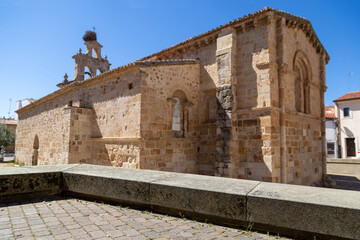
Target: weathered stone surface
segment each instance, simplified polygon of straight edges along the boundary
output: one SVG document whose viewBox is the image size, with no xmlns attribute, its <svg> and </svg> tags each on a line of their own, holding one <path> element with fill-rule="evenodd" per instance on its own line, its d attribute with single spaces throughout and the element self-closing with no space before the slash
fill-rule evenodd
<svg viewBox="0 0 360 240">
<path fill-rule="evenodd" d="M 163 179 L 152 181 L 150 185 L 150 204 L 156 206 L 165 207 L 175 211 L 183 211 L 189 213 L 196 213 L 214 217 L 218 217 L 226 219 L 239 221 L 239 224 L 244 224 L 246 220 L 246 194 L 260 182 L 255 181 L 247 181 L 224 178 L 212 177 L 208 177 L 199 175 L 181 174 L 177 174 Z"/>
<path fill-rule="evenodd" d="M 42 196 L 52 194 L 56 194 L 61 192 L 63 187 L 63 180 L 62 176 L 61 171 L 75 166 L 69 165 L 59 165 L 57 166 L 42 166 L 38 168 L 34 167 L 22 168 L 24 167 L 18 168 L 13 167 L 7 168 L 0 168 L 0 202 L 16 200 L 22 198 L 29 198 L 35 196 Z"/>
<path fill-rule="evenodd" d="M 222 26 L 214 30 L 127 65 L 110 70 L 94 77 L 94 68 L 99 67 L 102 72 L 109 66 L 107 60 L 102 58 L 100 52 L 101 46 L 94 41 L 87 41 L 88 50 L 86 54 L 79 53 L 74 56 L 81 69 L 89 62 L 93 76 L 85 81 L 79 80 L 65 85 L 59 90 L 19 110 L 19 119 L 16 142 L 16 160 L 28 165 L 41 164 L 82 163 L 189 173 L 196 173 L 246 179 L 306 185 L 319 184 L 326 179 L 324 113 L 324 93 L 326 89 L 325 66 L 330 59 L 307 20 L 284 12 L 267 8 L 256 13 Z M 94 59 L 91 54 L 94 49 L 96 54 Z"/>
<path fill-rule="evenodd" d="M 149 204 L 149 183 L 160 178 L 171 176 L 172 173 L 161 172 L 146 170 L 141 171 L 133 169 L 124 169 L 111 167 L 87 165 L 81 165 L 63 172 L 63 175 L 66 188 L 66 191 L 87 195 L 122 201 L 137 204 Z"/>
<path fill-rule="evenodd" d="M 317 234 L 322 234 L 328 236 L 349 238 L 350 239 L 360 239 L 360 221 L 356 220 L 360 215 L 360 205 L 358 199 L 360 199 L 360 192 L 301 186 L 266 183 L 262 183 L 257 186 L 248 194 L 247 203 L 247 216 L 248 220 L 260 226 L 265 226 L 268 231 L 270 226 L 273 229 L 288 229 L 283 233 L 294 230 L 299 231 L 308 232 L 311 237 Z"/>
</svg>

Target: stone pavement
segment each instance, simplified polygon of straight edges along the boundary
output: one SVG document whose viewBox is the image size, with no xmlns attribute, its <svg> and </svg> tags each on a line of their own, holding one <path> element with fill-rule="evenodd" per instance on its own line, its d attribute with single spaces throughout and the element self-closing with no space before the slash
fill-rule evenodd
<svg viewBox="0 0 360 240">
<path fill-rule="evenodd" d="M 0 204 L 0 239 L 94 239 L 186 239 L 281 239 L 279 237 L 220 226 L 207 223 L 203 223 L 190 220 L 152 213 L 147 211 L 134 210 L 127 207 L 123 207 L 59 196 L 54 196 L 36 200 L 5 204 Z"/>
</svg>

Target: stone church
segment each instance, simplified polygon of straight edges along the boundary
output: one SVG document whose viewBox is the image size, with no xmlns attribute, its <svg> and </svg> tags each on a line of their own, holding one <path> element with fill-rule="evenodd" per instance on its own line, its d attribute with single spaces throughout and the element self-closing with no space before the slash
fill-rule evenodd
<svg viewBox="0 0 360 240">
<path fill-rule="evenodd" d="M 325 69 L 329 56 L 317 36 L 310 22 L 304 18 L 270 8 L 266 8 L 250 14 L 139 60 L 110 70 L 110 63 L 101 53 L 102 46 L 98 43 L 94 32 L 87 32 L 84 37 L 87 53 L 78 52 L 75 56 L 75 76 L 73 80 L 66 79 L 57 85 L 60 89 L 17 111 L 19 115 L 16 143 L 16 160 L 27 165 L 65 164 L 82 163 L 211 175 L 274 182 L 308 185 L 321 183 L 326 175 L 325 155 L 324 94 L 326 90 Z"/>
</svg>

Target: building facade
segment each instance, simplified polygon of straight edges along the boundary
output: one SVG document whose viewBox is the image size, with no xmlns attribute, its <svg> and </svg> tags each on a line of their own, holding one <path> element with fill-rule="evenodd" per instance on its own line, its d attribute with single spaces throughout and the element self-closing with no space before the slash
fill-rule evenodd
<svg viewBox="0 0 360 240">
<path fill-rule="evenodd" d="M 266 181 L 308 185 L 320 182 L 326 175 L 326 149 L 324 107 L 324 94 L 326 90 L 325 67 L 329 60 L 329 56 L 317 37 L 309 20 L 277 10 L 265 8 L 154 54 L 124 66 L 109 70 L 110 65 L 107 59 L 101 56 L 101 46 L 94 37 L 84 36 L 87 51 L 84 55 L 81 51 L 74 56 L 76 71 L 74 80 L 68 82 L 66 74 L 64 81 L 58 85 L 60 89 L 19 110 L 19 120 L 16 144 L 16 159 L 28 165 L 35 164 L 85 163 L 202 174 Z M 89 69 L 90 78 L 84 81 L 85 67 Z M 96 75 L 97 68 L 102 74 Z"/>
<path fill-rule="evenodd" d="M 327 106 L 329 107 L 325 107 L 325 117 L 326 121 L 325 124 L 326 132 L 327 152 L 327 158 L 338 158 L 339 156 L 338 132 L 338 121 L 336 117 L 335 116 L 335 106 Z"/>
<path fill-rule="evenodd" d="M 17 125 L 18 121 L 16 119 L 12 118 L 8 118 L 2 117 L 4 118 L 0 118 L 0 124 L 4 124 L 7 128 L 11 129 L 16 130 Z"/>
<path fill-rule="evenodd" d="M 359 153 L 360 149 L 360 139 L 359 141 L 360 133 L 360 91 L 348 93 L 335 100 L 334 99 L 336 115 L 339 120 L 339 137 L 341 148 L 341 158 L 353 158 L 360 157 Z"/>
</svg>

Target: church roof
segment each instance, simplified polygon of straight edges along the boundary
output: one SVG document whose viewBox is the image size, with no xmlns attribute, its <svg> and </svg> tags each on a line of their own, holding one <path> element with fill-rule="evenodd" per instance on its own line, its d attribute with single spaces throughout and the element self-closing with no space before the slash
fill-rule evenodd
<svg viewBox="0 0 360 240">
<path fill-rule="evenodd" d="M 232 26 L 235 28 L 239 27 L 241 23 L 246 22 L 249 20 L 266 13 L 271 12 L 278 16 L 286 18 L 286 26 L 297 27 L 303 30 L 306 34 L 306 35 L 313 44 L 317 51 L 326 54 L 326 64 L 330 59 L 330 57 L 318 38 L 310 22 L 306 18 L 300 17 L 280 10 L 269 8 L 271 7 L 266 7 L 252 14 L 244 15 L 244 16 L 229 22 L 225 24 L 206 32 L 188 39 L 170 47 L 162 50 L 158 52 L 140 59 L 141 60 L 151 59 L 152 58 L 162 54 L 163 53 L 174 50 L 175 51 L 180 49 L 189 43 L 203 40 L 205 38 L 218 33 L 223 29 L 227 27 Z"/>
<path fill-rule="evenodd" d="M 198 64 L 200 60 L 194 59 L 176 59 L 174 60 L 155 60 L 141 61 L 137 61 L 115 68 L 85 80 L 81 81 L 72 81 L 68 84 L 62 88 L 49 94 L 30 104 L 16 111 L 16 113 L 20 113 L 28 110 L 47 101 L 65 93 L 70 91 L 75 88 L 84 84 L 92 83 L 94 81 L 102 79 L 102 77 L 110 74 L 116 72 L 121 72 L 131 68 L 142 67 L 160 66 L 173 65 L 177 65 Z"/>
<path fill-rule="evenodd" d="M 355 91 L 357 92 L 351 92 L 344 95 L 334 100 L 334 102 L 336 102 L 350 100 L 360 99 L 360 91 Z"/>
<path fill-rule="evenodd" d="M 116 71 L 124 71 L 127 69 L 134 67 L 139 67 L 181 64 L 195 64 L 200 62 L 196 59 L 185 59 L 163 60 L 160 59 L 156 60 L 156 57 L 166 52 L 177 51 L 185 46 L 189 43 L 194 42 L 200 42 L 207 38 L 215 38 L 211 36 L 218 34 L 223 29 L 229 26 L 236 28 L 241 27 L 241 24 L 245 23 L 249 20 L 252 20 L 256 17 L 262 15 L 266 16 L 266 14 L 273 13 L 278 16 L 286 18 L 286 26 L 295 27 L 302 29 L 319 53 L 326 53 L 326 63 L 330 59 L 328 54 L 319 40 L 311 24 L 307 19 L 300 17 L 278 10 L 267 7 L 252 14 L 249 14 L 229 22 L 216 28 L 204 33 L 186 40 L 175 45 L 131 63 L 118 67 L 95 76 L 81 82 L 73 81 L 60 89 L 16 111 L 18 113 L 25 111 L 46 101 L 70 91 L 80 85 L 89 83 L 100 79 L 104 76 L 112 73 Z"/>
</svg>

